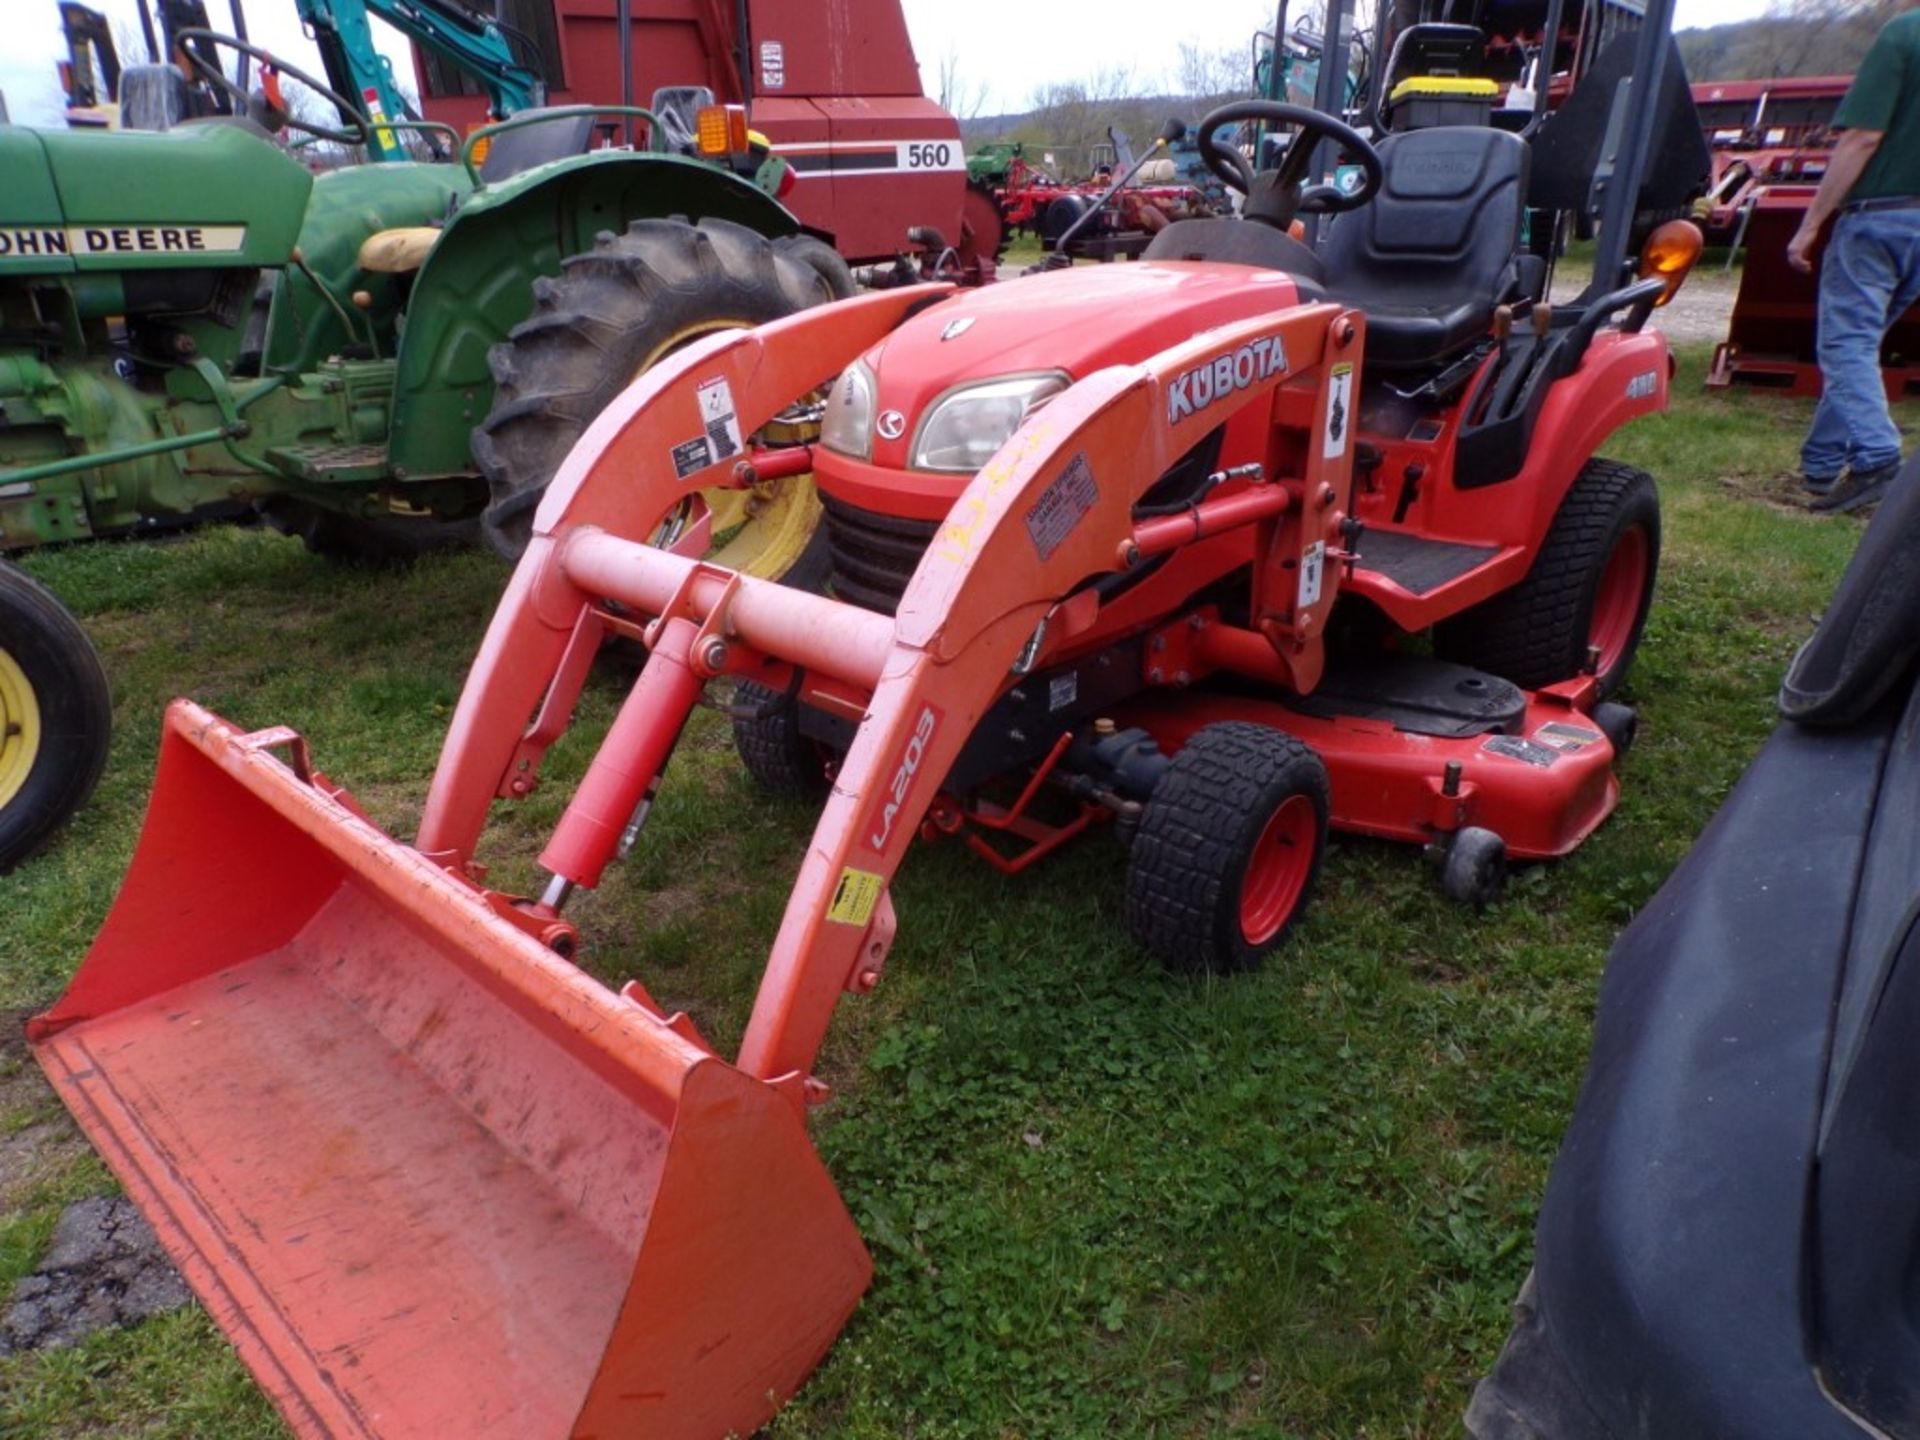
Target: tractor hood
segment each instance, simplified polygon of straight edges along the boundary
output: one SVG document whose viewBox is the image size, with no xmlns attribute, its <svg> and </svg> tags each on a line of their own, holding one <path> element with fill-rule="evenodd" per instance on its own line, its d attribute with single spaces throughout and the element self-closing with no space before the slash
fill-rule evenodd
<svg viewBox="0 0 1920 1440">
<path fill-rule="evenodd" d="M 1303 302 L 1295 277 L 1276 271 L 1213 262 L 1151 261 L 1077 268 L 962 292 L 910 319 L 864 357 L 876 380 L 871 465 L 892 472 L 911 469 L 914 442 L 935 401 L 958 388 L 1008 377 L 1059 374 L 1076 381 L 1110 365 L 1137 362 L 1208 329 L 1253 316 L 1276 313 Z M 939 476 L 956 493 L 970 476 L 950 471 Z M 841 469 L 844 456 L 823 457 L 823 472 Z"/>
</svg>

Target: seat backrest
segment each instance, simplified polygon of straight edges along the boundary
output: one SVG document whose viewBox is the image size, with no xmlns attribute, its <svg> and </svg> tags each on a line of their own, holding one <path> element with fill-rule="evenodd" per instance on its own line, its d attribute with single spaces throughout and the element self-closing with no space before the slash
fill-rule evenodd
<svg viewBox="0 0 1920 1440">
<path fill-rule="evenodd" d="M 191 109 L 188 83 L 182 71 L 172 64 L 127 65 L 122 72 L 119 94 L 121 127 L 128 130 L 163 131 L 174 128 L 189 117 Z"/>
<path fill-rule="evenodd" d="M 1404 305 L 1430 311 L 1471 303 L 1498 304 L 1510 285 L 1520 235 L 1529 159 L 1528 145 L 1518 135 L 1494 128 L 1451 126 L 1388 134 L 1377 143 L 1385 176 L 1379 193 L 1366 206 L 1338 217 L 1320 244 L 1330 290 L 1364 304 Z"/>
<path fill-rule="evenodd" d="M 671 86 L 655 89 L 649 107 L 659 121 L 664 148 L 673 153 L 692 154 L 695 150 L 697 117 L 700 110 L 715 104 L 714 92 L 706 86 Z"/>
<path fill-rule="evenodd" d="M 524 127 L 503 131 L 493 137 L 481 169 L 483 182 L 496 182 L 549 161 L 586 154 L 591 146 L 595 116 L 591 114 L 563 114 L 540 120 L 541 108 L 518 111 L 514 118 L 534 120 Z"/>
</svg>

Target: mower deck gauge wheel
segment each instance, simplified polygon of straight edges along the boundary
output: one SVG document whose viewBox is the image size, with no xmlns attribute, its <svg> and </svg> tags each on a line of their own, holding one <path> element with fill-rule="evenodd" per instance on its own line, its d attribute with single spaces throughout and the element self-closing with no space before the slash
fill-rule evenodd
<svg viewBox="0 0 1920 1440">
<path fill-rule="evenodd" d="M 1441 873 L 1442 889 L 1449 898 L 1478 909 L 1496 901 L 1504 891 L 1508 876 L 1507 846 L 1499 834 L 1481 827 L 1469 826 L 1456 833 L 1442 860 Z"/>
</svg>

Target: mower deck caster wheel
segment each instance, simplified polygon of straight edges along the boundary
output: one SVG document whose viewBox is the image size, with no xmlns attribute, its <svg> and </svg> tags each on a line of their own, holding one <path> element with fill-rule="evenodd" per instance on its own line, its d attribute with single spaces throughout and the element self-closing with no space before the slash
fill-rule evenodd
<svg viewBox="0 0 1920 1440">
<path fill-rule="evenodd" d="M 1130 851 L 1126 883 L 1127 920 L 1134 939 L 1172 969 L 1195 974 L 1250 970 L 1281 945 L 1305 909 L 1326 847 L 1330 787 L 1323 761 L 1299 740 L 1257 723 L 1229 722 L 1200 728 L 1171 760 L 1142 811 Z"/>
<path fill-rule="evenodd" d="M 1441 883 L 1443 892 L 1451 899 L 1480 909 L 1498 899 L 1504 891 L 1508 876 L 1507 847 L 1499 835 L 1485 828 L 1469 826 L 1456 833 L 1441 859 Z"/>
<path fill-rule="evenodd" d="M 1634 707 L 1614 702 L 1603 702 L 1595 707 L 1591 716 L 1594 723 L 1607 738 L 1617 759 L 1629 752 L 1637 736 L 1638 714 Z"/>
</svg>

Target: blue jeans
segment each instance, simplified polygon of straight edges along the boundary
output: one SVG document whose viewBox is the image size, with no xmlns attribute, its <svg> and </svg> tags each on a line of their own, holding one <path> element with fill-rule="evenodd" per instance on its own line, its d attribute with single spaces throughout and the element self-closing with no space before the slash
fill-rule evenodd
<svg viewBox="0 0 1920 1440">
<path fill-rule="evenodd" d="M 1880 349 L 1885 332 L 1920 296 L 1920 208 L 1844 213 L 1837 218 L 1826 247 L 1819 279 L 1817 355 L 1824 382 L 1823 394 L 1801 452 L 1801 471 L 1811 477 L 1832 477 L 1849 465 L 1858 473 L 1900 461 L 1900 434 L 1889 413 L 1880 366 Z"/>
</svg>

